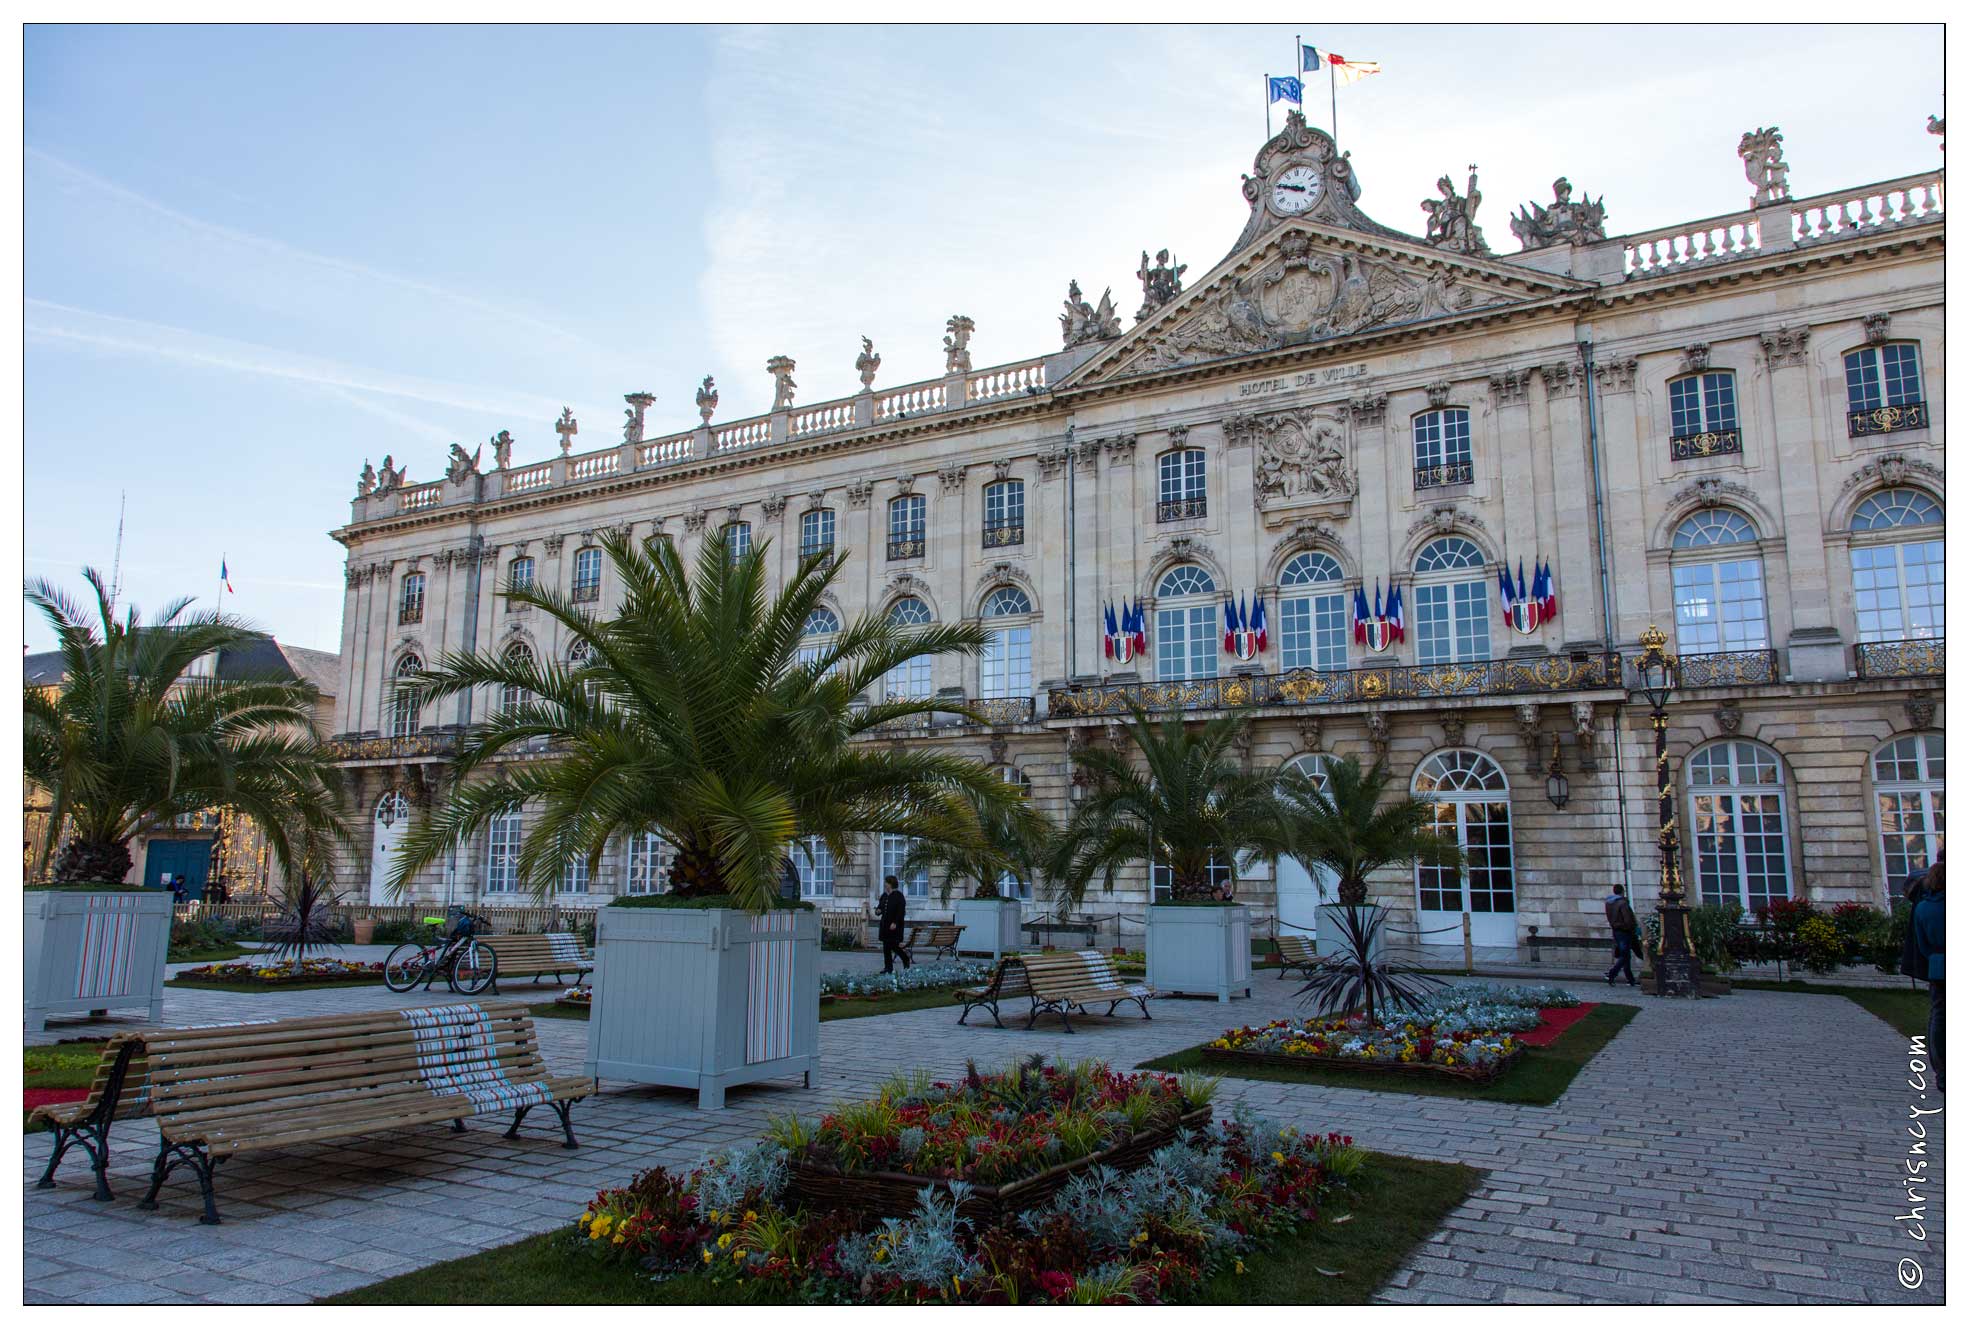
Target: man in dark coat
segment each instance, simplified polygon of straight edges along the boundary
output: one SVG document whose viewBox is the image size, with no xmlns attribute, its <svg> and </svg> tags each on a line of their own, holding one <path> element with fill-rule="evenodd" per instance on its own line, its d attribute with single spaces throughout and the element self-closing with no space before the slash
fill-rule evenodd
<svg viewBox="0 0 1969 1329">
<path fill-rule="evenodd" d="M 882 943 L 885 973 L 893 972 L 895 958 L 900 955 L 905 971 L 911 966 L 911 955 L 903 946 L 906 900 L 896 876 L 890 875 L 884 878 L 885 890 L 878 903 L 878 935 Z"/>
<path fill-rule="evenodd" d="M 1945 899 L 1942 855 L 1938 854 L 1922 885 L 1922 892 L 1910 915 L 1909 939 L 1922 972 L 1918 976 L 1929 983 L 1931 1002 L 1927 1031 L 1927 1053 L 1935 1073 L 1935 1084 L 1938 1094 L 1944 1090 L 1945 1061 L 1944 988 L 1944 911 Z"/>
<path fill-rule="evenodd" d="M 1622 885 L 1616 884 L 1604 902 L 1606 915 L 1612 935 L 1614 961 L 1606 975 L 1608 986 L 1614 985 L 1615 974 L 1624 972 L 1629 986 L 1639 986 L 1632 968 L 1632 957 L 1638 943 L 1638 921 Z"/>
</svg>

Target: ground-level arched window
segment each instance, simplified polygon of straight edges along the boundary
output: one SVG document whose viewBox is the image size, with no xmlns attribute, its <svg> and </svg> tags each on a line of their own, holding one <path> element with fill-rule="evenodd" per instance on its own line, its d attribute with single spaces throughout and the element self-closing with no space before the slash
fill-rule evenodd
<svg viewBox="0 0 1969 1329">
<path fill-rule="evenodd" d="M 1672 578 L 1678 653 L 1686 655 L 1767 649 L 1769 645 L 1762 562 L 1755 531 L 1745 516 L 1729 509 L 1717 508 L 1698 511 L 1680 523 L 1672 537 Z"/>
<path fill-rule="evenodd" d="M 485 891 L 489 893 L 512 893 L 520 888 L 518 865 L 522 841 L 522 816 L 517 810 L 495 816 L 488 825 Z"/>
<path fill-rule="evenodd" d="M 1319 908 L 1337 901 L 1337 876 L 1328 868 L 1286 856 L 1280 859 L 1277 867 L 1276 904 L 1277 927 L 1280 934 L 1313 937 L 1318 936 Z M 1323 791 L 1327 790 L 1326 756 L 1315 753 L 1296 757 L 1285 764 L 1285 772 L 1303 775 Z"/>
<path fill-rule="evenodd" d="M 417 694 L 410 680 L 424 668 L 417 654 L 406 652 L 399 660 L 395 668 L 390 703 L 390 732 L 393 737 L 408 737 L 416 734 L 420 726 L 420 708 Z"/>
<path fill-rule="evenodd" d="M 1332 556 L 1317 552 L 1304 552 L 1293 557 L 1280 572 L 1279 589 L 1281 662 L 1284 668 L 1346 670 L 1348 631 L 1347 597 L 1341 587 L 1343 572 Z"/>
<path fill-rule="evenodd" d="M 981 611 L 989 632 L 980 659 L 980 697 L 987 698 L 1031 697 L 1033 691 L 1031 654 L 1033 605 L 1025 592 L 1014 586 L 999 586 L 986 597 Z"/>
<path fill-rule="evenodd" d="M 1909 875 L 1926 870 L 1941 847 L 1944 830 L 1944 788 L 1945 762 L 1943 736 L 1937 732 L 1898 737 L 1881 746 L 1872 757 L 1877 826 L 1882 848 L 1882 862 L 1889 896 L 1894 896 Z"/>
<path fill-rule="evenodd" d="M 1943 511 L 1940 504 L 1919 489 L 1899 488 L 1874 493 L 1859 504 L 1850 525 L 1855 540 L 1850 552 L 1858 633 L 1861 642 L 1937 639 L 1944 635 Z"/>
<path fill-rule="evenodd" d="M 1214 580 L 1208 571 L 1195 564 L 1178 564 L 1163 575 L 1156 587 L 1156 638 L 1157 678 L 1162 681 L 1215 678 L 1217 674 L 1221 613 Z"/>
<path fill-rule="evenodd" d="M 928 656 L 919 656 L 896 665 L 885 673 L 882 686 L 884 699 L 921 699 L 933 695 L 932 672 L 933 659 Z M 890 625 L 905 631 L 929 626 L 933 620 L 927 604 L 918 597 L 908 596 L 897 600 L 889 608 L 887 618 Z"/>
<path fill-rule="evenodd" d="M 1723 740 L 1697 749 L 1686 765 L 1697 898 L 1704 903 L 1731 903 L 1752 915 L 1792 896 L 1782 764 L 1774 750 L 1747 740 Z"/>
<path fill-rule="evenodd" d="M 1466 858 L 1461 875 L 1456 868 L 1418 863 L 1416 881 L 1422 945 L 1461 945 L 1460 934 L 1434 930 L 1460 926 L 1460 915 L 1467 910 L 1472 916 L 1472 941 L 1478 945 L 1515 945 L 1515 872 L 1508 780 L 1496 762 L 1481 752 L 1461 747 L 1434 753 L 1419 765 L 1411 785 L 1413 794 L 1431 804 L 1434 833 L 1457 844 Z"/>
<path fill-rule="evenodd" d="M 1000 897 L 1010 899 L 1032 899 L 1032 883 L 1012 871 L 1008 870 L 1000 874 L 997 884 Z M 1032 795 L 1031 779 L 1015 766 L 1007 764 L 998 768 L 999 777 L 1020 797 L 1030 799 Z"/>
<path fill-rule="evenodd" d="M 1413 611 L 1417 659 L 1419 664 L 1458 663 L 1488 660 L 1490 656 L 1489 582 L 1484 574 L 1484 558 L 1474 543 L 1458 535 L 1431 541 L 1418 554 L 1414 564 Z"/>
<path fill-rule="evenodd" d="M 897 876 L 905 896 L 920 898 L 929 895 L 929 874 L 926 866 L 919 866 L 910 871 L 904 871 L 904 861 L 916 842 L 910 837 L 885 833 L 881 836 L 880 851 L 881 871 L 884 878 L 891 875 Z"/>
<path fill-rule="evenodd" d="M 833 897 L 835 884 L 835 864 L 831 851 L 819 837 L 809 837 L 794 843 L 789 852 L 800 880 L 802 898 Z"/>
<path fill-rule="evenodd" d="M 818 662 L 832 645 L 841 628 L 840 618 L 827 606 L 818 606 L 811 611 L 804 625 L 802 643 L 797 650 L 797 661 L 804 666 Z"/>
<path fill-rule="evenodd" d="M 674 852 L 668 842 L 652 831 L 630 836 L 626 846 L 625 894 L 635 895 L 667 893 L 671 888 L 670 873 Z"/>
</svg>

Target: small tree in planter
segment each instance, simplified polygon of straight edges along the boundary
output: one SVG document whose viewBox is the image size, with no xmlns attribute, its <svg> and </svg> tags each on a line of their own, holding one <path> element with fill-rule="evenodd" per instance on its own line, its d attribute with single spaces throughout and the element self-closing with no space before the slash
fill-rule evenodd
<svg viewBox="0 0 1969 1329">
<path fill-rule="evenodd" d="M 1340 914 L 1340 949 L 1333 963 L 1322 966 L 1301 990 L 1323 1011 L 1362 1009 L 1369 1022 L 1375 1020 L 1376 1008 L 1418 997 L 1429 984 L 1409 967 L 1384 960 L 1380 939 L 1388 911 L 1368 901 L 1368 878 L 1385 867 L 1416 862 L 1461 867 L 1462 855 L 1455 843 L 1434 833 L 1432 804 L 1412 796 L 1386 797 L 1393 778 L 1383 761 L 1364 771 L 1356 757 L 1329 759 L 1319 780 L 1293 770 L 1279 777 L 1277 797 L 1292 856 L 1308 866 L 1324 866 L 1335 875 Z"/>
<path fill-rule="evenodd" d="M 1030 894 L 1040 880 L 1052 830 L 1051 824 L 1022 799 L 989 802 L 973 798 L 966 804 L 977 825 L 964 839 L 922 840 L 913 844 L 902 865 L 905 875 L 923 867 L 942 872 L 940 902 L 947 906 L 960 883 L 970 886 L 969 898 L 957 901 L 954 917 L 965 930 L 959 946 L 968 951 L 988 951 L 996 957 L 1019 946 L 1020 899 L 1005 894 L 1004 886 L 1016 881 Z"/>
</svg>

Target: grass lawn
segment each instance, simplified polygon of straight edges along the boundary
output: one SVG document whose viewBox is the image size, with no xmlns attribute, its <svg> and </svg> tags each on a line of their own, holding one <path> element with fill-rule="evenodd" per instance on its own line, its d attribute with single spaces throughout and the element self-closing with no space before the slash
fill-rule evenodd
<svg viewBox="0 0 1969 1329">
<path fill-rule="evenodd" d="M 1769 991 L 1826 995 L 1846 997 L 1894 1027 L 1905 1036 L 1926 1033 L 1930 1002 L 1927 988 L 1881 988 L 1831 985 L 1789 980 L 1782 983 L 1764 980 L 1732 981 L 1733 990 Z"/>
<path fill-rule="evenodd" d="M 1246 1065 L 1206 1058 L 1201 1045 L 1143 1063 L 1137 1069 L 1177 1072 L 1193 1069 L 1220 1076 L 1360 1089 L 1386 1093 L 1449 1097 L 1542 1106 L 1557 1102 L 1578 1072 L 1640 1012 L 1637 1006 L 1603 1003 L 1559 1037 L 1551 1047 L 1526 1049 L 1518 1063 L 1497 1080 L 1484 1086 L 1449 1078 L 1440 1079 L 1379 1074 L 1370 1070 L 1310 1068 L 1302 1069 L 1263 1065 Z"/>
<path fill-rule="evenodd" d="M 167 953 L 167 964 L 192 963 L 197 964 L 227 962 L 238 959 L 248 953 L 243 947 L 226 944 L 208 948 L 172 949 Z"/>
<path fill-rule="evenodd" d="M 105 1039 L 87 1039 L 50 1045 L 24 1047 L 24 1089 L 87 1089 L 92 1082 Z M 46 1128 L 36 1126 L 29 1129 L 38 1131 Z"/>
<path fill-rule="evenodd" d="M 1319 1224 L 1248 1260 L 1246 1274 L 1222 1273 L 1205 1284 L 1196 1304 L 1363 1304 L 1479 1183 L 1483 1173 L 1467 1166 L 1372 1154 L 1353 1194 L 1335 1197 Z M 495 1305 L 530 1304 L 608 1305 L 737 1304 L 778 1301 L 760 1289 L 712 1285 L 690 1278 L 655 1284 L 620 1266 L 596 1262 L 580 1251 L 565 1229 L 427 1268 L 324 1299 L 326 1304 Z"/>
<path fill-rule="evenodd" d="M 938 988 L 872 999 L 836 999 L 820 1005 L 819 1018 L 823 1021 L 869 1017 L 935 1007 L 954 1009 L 951 988 Z M 590 1017 L 588 1008 L 549 1001 L 529 1006 L 535 1017 L 586 1020 Z"/>
</svg>

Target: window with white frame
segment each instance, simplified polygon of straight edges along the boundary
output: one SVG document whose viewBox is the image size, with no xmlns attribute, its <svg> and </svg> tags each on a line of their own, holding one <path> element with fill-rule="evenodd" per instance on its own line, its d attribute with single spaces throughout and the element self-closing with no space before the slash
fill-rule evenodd
<svg viewBox="0 0 1969 1329">
<path fill-rule="evenodd" d="M 1000 586 L 990 592 L 984 602 L 981 615 L 987 629 L 987 638 L 980 660 L 981 697 L 989 699 L 1032 696 L 1032 604 L 1023 590 L 1014 586 Z"/>
<path fill-rule="evenodd" d="M 1435 753 L 1421 763 L 1412 782 L 1412 794 L 1432 806 L 1432 829 L 1441 838 L 1454 841 L 1465 855 L 1463 867 L 1417 863 L 1418 908 L 1426 913 L 1458 914 L 1467 909 L 1472 914 L 1515 913 L 1515 871 L 1511 829 L 1508 778 L 1493 759 L 1473 749 L 1460 748 Z"/>
<path fill-rule="evenodd" d="M 1415 638 L 1418 664 L 1479 662 L 1490 659 L 1490 588 L 1481 551 L 1467 538 L 1452 536 L 1429 542 L 1418 554 L 1414 566 L 1412 623 L 1408 625 Z"/>
<path fill-rule="evenodd" d="M 728 522 L 722 529 L 726 540 L 728 560 L 735 565 L 751 550 L 752 542 L 751 523 L 743 521 Z"/>
<path fill-rule="evenodd" d="M 1336 560 L 1323 552 L 1303 552 L 1291 558 L 1279 575 L 1279 634 L 1282 668 L 1293 669 L 1345 670 L 1348 666 L 1347 644 L 1349 635 L 1347 597 L 1342 587 L 1343 573 Z"/>
<path fill-rule="evenodd" d="M 416 654 L 407 652 L 399 659 L 396 665 L 390 702 L 390 732 L 393 737 L 408 737 L 417 733 L 420 727 L 420 708 L 416 692 L 409 680 L 423 669 L 421 660 Z"/>
<path fill-rule="evenodd" d="M 926 898 L 929 891 L 929 875 L 927 867 L 919 866 L 912 872 L 904 872 L 904 862 L 915 842 L 911 837 L 884 833 L 881 837 L 880 852 L 882 877 L 896 876 L 906 897 Z"/>
<path fill-rule="evenodd" d="M 1212 574 L 1196 564 L 1178 564 L 1163 575 L 1156 587 L 1156 642 L 1157 678 L 1162 681 L 1216 678 L 1221 636 L 1221 606 Z"/>
<path fill-rule="evenodd" d="M 1033 883 L 1010 870 L 1001 873 L 996 883 L 1001 898 L 1027 900 L 1032 898 Z M 1007 764 L 998 768 L 1000 779 L 1005 783 L 1021 798 L 1028 799 L 1032 798 L 1032 785 L 1030 779 L 1015 766 Z"/>
<path fill-rule="evenodd" d="M 515 642 L 504 653 L 505 663 L 512 668 L 530 668 L 535 661 L 531 648 L 522 642 Z M 530 691 L 516 684 L 509 683 L 502 686 L 500 692 L 500 707 L 505 710 L 510 710 L 521 705 L 532 698 Z"/>
<path fill-rule="evenodd" d="M 512 893 L 520 889 L 518 866 L 522 842 L 522 819 L 519 811 L 510 811 L 494 817 L 487 826 L 486 893 Z"/>
<path fill-rule="evenodd" d="M 1860 503 L 1850 523 L 1853 539 L 1850 554 L 1858 635 L 1861 643 L 1935 639 L 1944 637 L 1944 565 L 1943 512 L 1940 504 L 1927 494 L 1911 488 L 1893 488 L 1871 495 Z"/>
<path fill-rule="evenodd" d="M 1470 483 L 1473 477 L 1470 419 L 1468 408 L 1449 407 L 1420 413 L 1412 417 L 1412 436 L 1414 455 L 1414 484 L 1417 489 Z"/>
<path fill-rule="evenodd" d="M 1694 513 L 1677 527 L 1672 540 L 1672 577 L 1678 653 L 1684 655 L 1768 649 L 1769 644 L 1762 562 L 1754 529 L 1744 516 L 1730 509 L 1714 508 Z"/>
<path fill-rule="evenodd" d="M 670 875 L 674 852 L 668 842 L 654 832 L 646 832 L 630 836 L 626 846 L 625 895 L 666 894 L 671 888 Z"/>
<path fill-rule="evenodd" d="M 1705 434 L 1735 431 L 1739 428 L 1733 371 L 1708 371 L 1675 378 L 1669 382 L 1672 437 L 1684 438 Z"/>
<path fill-rule="evenodd" d="M 1232 866 L 1218 860 L 1213 856 L 1206 868 L 1210 888 L 1219 890 L 1232 881 Z M 1152 899 L 1154 891 L 1168 891 L 1173 889 L 1173 877 L 1170 867 L 1159 862 L 1151 864 Z"/>
<path fill-rule="evenodd" d="M 832 553 L 835 545 L 835 514 L 832 509 L 820 508 L 803 513 L 800 522 L 800 556 L 805 557 Z"/>
<path fill-rule="evenodd" d="M 1943 737 L 1940 733 L 1924 733 L 1895 738 L 1877 749 L 1872 758 L 1877 828 L 1880 838 L 1886 888 L 1891 898 L 1911 874 L 1925 871 L 1941 848 L 1945 827 L 1945 759 Z"/>
<path fill-rule="evenodd" d="M 1025 489 L 1023 480 L 1009 479 L 986 485 L 984 492 L 984 517 L 983 546 L 988 549 L 1018 546 L 1024 543 Z"/>
<path fill-rule="evenodd" d="M 800 880 L 802 898 L 833 897 L 835 886 L 835 865 L 832 853 L 819 837 L 809 837 L 795 843 L 790 850 L 790 856 Z"/>
<path fill-rule="evenodd" d="M 420 571 L 406 574 L 401 583 L 399 624 L 414 624 L 422 621 L 425 598 L 425 577 Z"/>
<path fill-rule="evenodd" d="M 535 561 L 531 556 L 521 556 L 510 561 L 508 568 L 508 592 L 529 590 L 534 583 Z M 525 610 L 526 606 L 508 604 L 509 611 Z"/>
<path fill-rule="evenodd" d="M 589 667 L 591 652 L 589 644 L 585 641 L 576 640 L 568 651 L 568 668 L 578 674 Z M 600 705 L 602 684 L 599 678 L 589 677 L 582 680 L 583 690 L 590 705 Z"/>
<path fill-rule="evenodd" d="M 586 894 L 589 888 L 590 873 L 586 855 L 575 851 L 564 863 L 562 871 L 557 887 L 558 892 L 568 894 Z"/>
<path fill-rule="evenodd" d="M 802 643 L 798 649 L 797 659 L 801 665 L 816 664 L 830 648 L 834 639 L 841 629 L 840 618 L 825 605 L 813 608 L 804 625 Z"/>
<path fill-rule="evenodd" d="M 933 659 L 927 656 L 919 656 L 896 665 L 884 674 L 882 687 L 884 699 L 921 699 L 933 695 L 932 672 Z M 887 615 L 888 622 L 899 629 L 910 630 L 929 626 L 933 620 L 927 604 L 918 597 L 903 597 L 890 606 Z"/>
<path fill-rule="evenodd" d="M 1207 516 L 1206 453 L 1200 449 L 1177 449 L 1158 456 L 1158 493 L 1157 522 L 1167 522 Z"/>
<path fill-rule="evenodd" d="M 1906 406 L 1920 403 L 1924 399 L 1918 346 L 1911 342 L 1891 342 L 1878 346 L 1867 346 L 1845 354 L 1844 361 L 1849 412 L 1873 412 L 1884 406 Z"/>
<path fill-rule="evenodd" d="M 888 508 L 888 532 L 887 555 L 890 560 L 920 557 L 925 553 L 926 531 L 926 498 L 917 494 L 905 494 L 890 501 Z"/>
<path fill-rule="evenodd" d="M 1781 760 L 1773 750 L 1750 741 L 1724 740 L 1699 748 L 1685 763 L 1697 893 L 1700 903 L 1733 903 L 1752 915 L 1792 896 Z"/>
<path fill-rule="evenodd" d="M 598 601 L 601 584 L 602 552 L 600 548 L 591 546 L 576 550 L 573 562 L 572 599 L 578 602 Z"/>
</svg>

